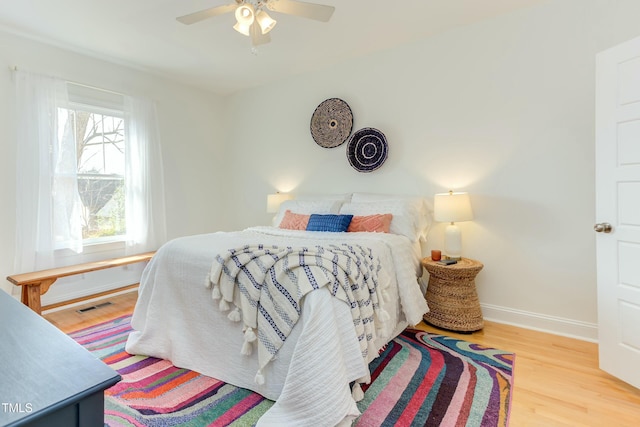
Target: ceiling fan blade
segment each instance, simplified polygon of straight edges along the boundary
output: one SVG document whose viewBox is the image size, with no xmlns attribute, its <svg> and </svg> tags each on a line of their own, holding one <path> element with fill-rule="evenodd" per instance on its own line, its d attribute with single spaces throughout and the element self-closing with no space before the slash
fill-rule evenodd
<svg viewBox="0 0 640 427">
<path fill-rule="evenodd" d="M 250 34 L 252 46 L 256 46 L 268 43 L 272 40 L 269 34 L 262 34 L 262 30 L 257 21 L 254 21 L 250 28 Z"/>
<path fill-rule="evenodd" d="M 267 8 L 276 12 L 298 16 L 325 22 L 329 21 L 336 7 L 312 3 L 308 3 L 294 0 L 273 0 L 266 3 Z"/>
<path fill-rule="evenodd" d="M 224 5 L 206 9 L 186 15 L 176 18 L 180 22 L 187 25 L 193 24 L 199 22 L 208 18 L 227 13 L 235 11 L 239 4 L 233 3 L 234 4 Z"/>
</svg>

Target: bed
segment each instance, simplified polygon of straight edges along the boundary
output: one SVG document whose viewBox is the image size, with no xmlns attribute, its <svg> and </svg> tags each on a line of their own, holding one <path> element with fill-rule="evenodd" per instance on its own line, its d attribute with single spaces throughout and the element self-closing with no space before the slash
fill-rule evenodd
<svg viewBox="0 0 640 427">
<path fill-rule="evenodd" d="M 258 425 L 297 425 L 332 426 L 349 423 L 359 415 L 356 402 L 360 397 L 359 385 L 369 380 L 368 364 L 386 344 L 408 326 L 419 323 L 428 309 L 418 282 L 422 273 L 420 265 L 420 241 L 425 235 L 429 222 L 429 208 L 423 198 L 354 194 L 288 201 L 282 204 L 272 226 L 252 227 L 241 231 L 204 234 L 173 239 L 161 247 L 143 272 L 126 351 L 170 360 L 174 364 L 256 392 L 276 402 L 258 421 Z M 276 310 L 291 328 L 283 335 L 278 322 L 260 310 L 269 306 L 264 296 L 248 295 L 254 287 L 243 283 L 249 280 L 271 284 L 306 282 L 286 297 L 295 310 L 287 312 L 280 305 Z M 351 217 L 350 232 L 306 231 L 312 224 L 326 226 L 325 220 Z M 370 232 L 368 227 L 385 228 L 387 232 Z M 228 284 L 233 282 L 238 286 L 233 290 Z"/>
</svg>

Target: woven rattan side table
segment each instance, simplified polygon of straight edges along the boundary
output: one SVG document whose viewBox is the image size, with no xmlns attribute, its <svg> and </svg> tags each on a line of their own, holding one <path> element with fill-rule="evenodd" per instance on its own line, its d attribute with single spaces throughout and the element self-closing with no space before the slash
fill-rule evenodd
<svg viewBox="0 0 640 427">
<path fill-rule="evenodd" d="M 462 332 L 473 332 L 483 328 L 484 322 L 475 285 L 475 277 L 484 266 L 479 261 L 463 258 L 456 263 L 448 266 L 439 263 L 428 258 L 424 258 L 421 263 L 424 268 L 429 272 L 429 280 L 425 298 L 431 311 L 424 315 L 424 320 L 428 323 L 444 329 Z"/>
</svg>

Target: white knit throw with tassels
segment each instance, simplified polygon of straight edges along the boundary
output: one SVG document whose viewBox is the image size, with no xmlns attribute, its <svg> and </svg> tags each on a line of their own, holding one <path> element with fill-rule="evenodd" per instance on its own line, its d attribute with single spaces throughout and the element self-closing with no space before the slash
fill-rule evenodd
<svg viewBox="0 0 640 427">
<path fill-rule="evenodd" d="M 379 259 L 373 255 L 371 249 L 357 245 L 343 244 L 307 247 L 285 247 L 258 245 L 245 246 L 217 256 L 212 266 L 207 286 L 211 287 L 213 300 L 219 300 L 219 308 L 224 311 L 231 310 L 228 316 L 231 321 L 244 321 L 244 343 L 241 353 L 246 355 L 251 354 L 254 344 L 258 349 L 259 368 L 255 379 L 258 384 L 264 384 L 263 369 L 274 357 L 285 341 L 299 317 L 301 312 L 300 301 L 308 292 L 328 286 L 331 294 L 349 305 L 356 333 L 365 363 L 369 352 L 377 352 L 374 343 L 377 328 L 381 328 L 390 317 L 379 304 L 386 299 L 386 292 L 378 285 L 378 273 L 381 268 Z M 354 396 L 358 401 L 359 392 L 354 389 Z M 368 382 L 367 378 L 358 382 Z"/>
</svg>

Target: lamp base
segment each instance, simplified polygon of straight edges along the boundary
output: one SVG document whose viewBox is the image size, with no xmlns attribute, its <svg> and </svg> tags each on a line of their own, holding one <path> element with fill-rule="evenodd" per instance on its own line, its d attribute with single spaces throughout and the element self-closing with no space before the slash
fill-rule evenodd
<svg viewBox="0 0 640 427">
<path fill-rule="evenodd" d="M 461 232 L 458 226 L 452 223 L 445 228 L 444 255 L 445 259 L 459 260 L 462 258 L 461 253 L 462 246 L 461 241 Z"/>
</svg>

